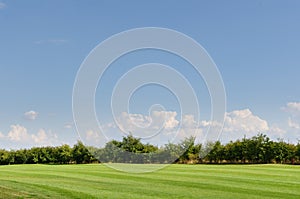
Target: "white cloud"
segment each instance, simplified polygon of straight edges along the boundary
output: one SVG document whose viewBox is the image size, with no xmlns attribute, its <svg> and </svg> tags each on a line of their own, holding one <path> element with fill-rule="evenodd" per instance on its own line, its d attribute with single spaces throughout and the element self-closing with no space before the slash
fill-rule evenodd
<svg viewBox="0 0 300 199">
<path fill-rule="evenodd" d="M 28 133 L 28 130 L 23 126 L 16 124 L 18 125 L 11 125 L 11 128 L 7 135 L 7 136 L 0 134 L 0 139 L 1 137 L 5 138 L 5 144 L 11 148 L 26 148 L 34 146 L 48 146 L 57 145 L 61 144 L 56 134 L 52 133 L 50 130 L 46 132 L 44 129 L 40 129 L 36 134 L 32 134 Z"/>
<path fill-rule="evenodd" d="M 269 130 L 269 127 L 268 122 L 255 115 L 248 109 L 243 109 L 245 110 L 237 110 L 227 113 L 226 112 L 224 131 L 227 132 L 236 132 L 253 133 L 257 134 L 259 132 L 265 132 Z"/>
<path fill-rule="evenodd" d="M 4 9 L 6 6 L 6 4 L 2 2 L 0 2 L 0 9 Z"/>
<path fill-rule="evenodd" d="M 296 114 L 296 115 L 300 114 L 300 102 L 291 102 L 287 103 L 285 107 L 282 108 L 282 109 L 291 114 Z"/>
<path fill-rule="evenodd" d="M 291 118 L 289 116 L 288 121 L 288 125 L 290 128 L 299 129 L 300 129 L 300 124 L 295 121 Z"/>
<path fill-rule="evenodd" d="M 182 117 L 182 121 L 181 126 L 184 128 L 197 128 L 198 125 L 196 121 L 195 120 L 194 115 L 183 115 Z"/>
<path fill-rule="evenodd" d="M 35 111 L 32 110 L 24 113 L 24 117 L 29 120 L 35 120 L 37 117 L 39 113 Z"/>
<path fill-rule="evenodd" d="M 176 112 L 166 111 L 153 111 L 154 112 L 151 115 L 153 127 L 154 125 L 157 129 L 158 128 L 162 127 L 158 125 L 160 125 L 162 121 L 164 121 L 163 128 L 167 129 L 165 130 L 170 130 L 175 128 L 179 125 L 179 121 L 176 118 L 177 114 Z"/>
<path fill-rule="evenodd" d="M 177 113 L 173 111 L 153 111 L 150 116 L 139 114 L 129 114 L 124 112 L 116 119 L 117 123 L 110 123 L 106 125 L 102 129 L 105 133 L 110 139 L 117 139 L 131 132 L 134 136 L 142 138 L 143 141 L 151 143 L 156 145 L 160 145 L 168 143 L 168 141 L 174 142 L 178 142 L 186 138 L 191 136 L 202 135 L 203 131 L 198 127 L 198 123 L 195 119 L 194 115 L 182 115 L 181 122 L 177 119 Z M 93 137 L 93 135 L 90 131 L 88 135 L 89 138 Z"/>
<path fill-rule="evenodd" d="M 153 141 L 155 144 L 166 143 L 166 141 L 175 141 L 176 142 L 191 136 L 196 136 L 198 142 L 203 142 L 206 134 L 207 139 L 213 140 L 218 139 L 218 133 L 223 125 L 215 121 L 197 121 L 193 115 L 182 115 L 182 119 L 181 122 L 176 119 L 178 113 L 167 111 L 153 111 L 151 117 L 140 114 L 134 114 L 122 113 L 121 116 L 117 119 L 120 130 L 127 133 L 130 132 L 135 136 L 145 138 L 150 136 L 149 141 Z M 267 133 L 270 129 L 268 122 L 255 115 L 248 109 L 236 110 L 225 114 L 225 122 L 222 136 L 222 140 L 226 142 L 227 141 L 239 139 L 243 138 L 244 136 L 251 137 L 260 132 L 263 133 Z M 273 130 L 279 133 L 278 128 Z M 115 126 L 110 126 L 113 128 L 116 130 Z M 92 132 L 88 137 L 92 137 Z M 208 131 L 209 127 L 211 131 Z"/>
<path fill-rule="evenodd" d="M 124 127 L 131 127 L 131 128 L 135 126 L 142 128 L 144 128 L 149 127 L 152 121 L 152 120 L 149 116 L 145 116 L 141 114 L 129 114 L 125 112 L 123 112 L 119 118 L 118 119 L 118 120 L 123 127 L 124 124 Z"/>
<path fill-rule="evenodd" d="M 266 121 L 258 116 L 253 114 L 249 109 L 240 110 L 236 110 L 226 114 L 225 123 L 222 135 L 222 141 L 227 141 L 239 139 L 243 138 L 245 136 L 249 138 L 258 134 L 259 133 L 263 133 L 275 141 L 279 138 L 293 142 L 295 142 L 299 139 L 300 131 L 300 125 L 297 119 L 299 117 L 294 114 L 299 111 L 298 107 L 300 103 L 288 103 L 284 110 L 292 113 L 292 117 L 288 118 L 288 123 L 275 123 L 271 124 Z"/>
<path fill-rule="evenodd" d="M 140 114 L 129 114 L 125 112 L 122 113 L 121 116 L 116 119 L 119 128 L 124 132 L 131 132 L 133 133 L 139 131 L 142 133 L 141 131 L 147 132 L 159 131 L 163 129 L 166 130 L 172 130 L 178 126 L 179 122 L 176 118 L 177 114 L 176 112 L 166 111 L 154 111 L 151 113 L 151 117 Z"/>
<path fill-rule="evenodd" d="M 196 121 L 194 115 L 183 115 L 182 118 L 179 131 L 177 135 L 176 141 L 180 142 L 180 141 L 184 140 L 184 139 L 192 136 L 197 138 L 196 142 L 203 142 L 204 136 L 204 128 L 200 127 L 202 122 L 206 123 L 204 121 L 200 122 Z"/>
<path fill-rule="evenodd" d="M 173 111 L 152 111 L 150 115 L 137 114 L 133 114 L 125 112 L 121 113 L 117 118 L 116 116 L 115 122 L 109 123 L 101 126 L 102 132 L 99 136 L 105 135 L 104 139 L 120 139 L 124 136 L 131 134 L 136 137 L 142 138 L 143 141 L 158 145 L 166 143 L 178 134 L 179 122 L 176 118 L 177 117 L 177 113 Z M 86 138 L 88 142 L 92 142 L 91 138 L 95 135 L 91 132 L 88 132 Z"/>
<path fill-rule="evenodd" d="M 0 133 L 0 139 L 2 138 L 6 138 L 5 137 L 4 133 L 3 135 L 1 131 Z"/>
<path fill-rule="evenodd" d="M 215 127 L 219 128 L 222 127 L 222 124 L 216 121 L 210 121 L 202 120 L 201 122 L 200 120 L 199 127 L 202 128 L 212 127 L 217 128 Z"/>
<path fill-rule="evenodd" d="M 258 116 L 253 114 L 249 109 L 244 109 L 242 110 L 235 110 L 231 112 L 227 112 L 225 115 L 225 119 L 223 128 L 221 133 L 220 138 L 223 142 L 227 142 L 233 140 L 242 139 L 244 136 L 249 137 L 255 136 L 259 133 L 268 133 L 270 129 L 269 125 L 267 121 L 262 119 Z M 212 133 L 212 135 L 207 135 L 213 139 L 218 139 L 217 131 L 221 130 L 222 124 L 215 121 L 208 121 L 202 120 L 199 126 L 203 131 L 210 129 L 209 133 Z"/>
<path fill-rule="evenodd" d="M 57 134 L 54 133 L 50 130 L 47 131 L 43 129 L 41 129 L 35 134 L 31 134 L 31 138 L 30 143 L 33 143 L 33 145 L 38 146 L 50 146 L 62 144 L 62 143 L 58 138 Z"/>
<path fill-rule="evenodd" d="M 148 142 L 157 145 L 161 145 L 170 141 L 175 143 L 191 136 L 196 136 L 198 142 L 203 142 L 207 139 L 212 141 L 218 139 L 218 134 L 217 134 L 223 125 L 215 121 L 209 121 L 205 120 L 199 121 L 192 115 L 181 115 L 181 122 L 177 118 L 178 116 L 176 112 L 166 111 L 153 111 L 150 116 L 139 114 L 129 114 L 124 112 L 116 119 L 117 123 L 109 123 L 103 126 L 102 130 L 109 139 L 119 139 L 127 133 L 131 132 L 134 136 L 142 138 L 142 141 Z M 270 124 L 266 120 L 255 114 L 249 109 L 242 109 L 225 113 L 225 121 L 220 140 L 225 143 L 230 141 L 241 139 L 245 136 L 250 138 L 260 133 L 264 133 L 272 139 L 282 138 L 290 141 L 299 139 L 300 131 L 300 123 L 292 117 L 289 120 L 289 125 L 282 126 L 281 124 Z M 102 132 L 99 135 L 94 133 L 97 131 L 87 131 L 85 138 L 91 142 L 97 140 L 98 136 L 102 137 Z M 298 109 L 293 105 L 292 105 L 293 109 Z"/>
<path fill-rule="evenodd" d="M 69 123 L 68 123 L 64 125 L 64 128 L 67 129 L 72 129 L 73 128 L 73 124 Z"/>
<path fill-rule="evenodd" d="M 270 136 L 271 139 L 275 140 L 279 138 L 283 138 L 285 137 L 287 132 L 285 132 L 287 131 L 276 126 L 271 126 L 269 132 L 271 132 L 267 135 Z"/>
<path fill-rule="evenodd" d="M 33 139 L 34 143 L 39 144 L 44 144 L 48 143 L 48 137 L 44 129 L 40 129 L 35 136 L 35 134 L 32 134 L 31 137 Z"/>
<path fill-rule="evenodd" d="M 26 128 L 22 126 L 17 124 L 18 125 L 11 125 L 11 130 L 9 132 L 7 137 L 12 141 L 27 141 L 30 136 L 28 135 L 27 130 Z"/>
<path fill-rule="evenodd" d="M 287 124 L 288 130 L 287 128 L 288 133 L 286 133 L 287 139 L 291 141 L 300 140 L 300 102 L 288 102 L 285 107 L 281 108 L 288 113 L 289 113 L 289 116 L 287 120 Z"/>
<path fill-rule="evenodd" d="M 221 141 L 226 142 L 233 140 L 241 139 L 245 136 L 249 138 L 254 136 L 258 134 L 259 133 L 268 133 L 270 129 L 268 122 L 266 120 L 262 119 L 258 116 L 253 114 L 249 109 L 245 109 L 241 110 L 235 110 L 231 112 L 226 113 L 225 117 L 225 121 L 223 129 L 221 136 Z"/>
<path fill-rule="evenodd" d="M 86 133 L 86 139 L 87 141 L 91 141 L 91 140 L 95 141 L 100 137 L 99 134 L 92 130 L 88 130 Z"/>
</svg>

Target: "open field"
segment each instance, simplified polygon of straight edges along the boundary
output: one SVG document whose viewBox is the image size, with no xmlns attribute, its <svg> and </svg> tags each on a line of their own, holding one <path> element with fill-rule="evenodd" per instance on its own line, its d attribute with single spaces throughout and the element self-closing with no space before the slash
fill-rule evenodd
<svg viewBox="0 0 300 199">
<path fill-rule="evenodd" d="M 88 165 L 22 165 L 0 166 L 0 198 L 300 198 L 300 166 L 278 165 L 171 165 L 162 170 L 152 173 L 136 174 L 120 172 L 109 168 L 103 165 L 92 164 Z"/>
</svg>

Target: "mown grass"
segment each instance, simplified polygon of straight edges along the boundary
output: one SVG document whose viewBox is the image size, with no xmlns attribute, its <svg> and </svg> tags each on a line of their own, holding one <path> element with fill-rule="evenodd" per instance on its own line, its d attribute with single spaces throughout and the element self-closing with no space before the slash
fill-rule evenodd
<svg viewBox="0 0 300 199">
<path fill-rule="evenodd" d="M 287 165 L 172 165 L 156 172 L 140 174 L 128 173 L 117 171 L 100 164 L 91 164 L 89 165 L 20 165 L 0 166 L 0 198 L 300 198 L 300 167 Z"/>
</svg>

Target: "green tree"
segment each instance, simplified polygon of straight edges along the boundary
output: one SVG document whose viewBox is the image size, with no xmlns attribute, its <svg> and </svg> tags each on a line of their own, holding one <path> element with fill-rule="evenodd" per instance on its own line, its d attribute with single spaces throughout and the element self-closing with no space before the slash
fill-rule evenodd
<svg viewBox="0 0 300 199">
<path fill-rule="evenodd" d="M 74 161 L 78 164 L 87 163 L 91 163 L 94 159 L 93 157 L 88 150 L 81 141 L 78 141 L 77 144 L 74 145 L 72 151 L 72 157 Z"/>
<path fill-rule="evenodd" d="M 195 139 L 194 137 L 191 137 L 184 139 L 179 145 L 183 153 L 180 157 L 179 160 L 180 163 L 186 163 L 192 161 L 194 158 L 195 160 L 195 149 L 194 142 L 195 144 Z"/>
<path fill-rule="evenodd" d="M 0 149 L 0 165 L 6 165 L 10 163 L 10 157 L 9 152 L 3 149 Z"/>
<path fill-rule="evenodd" d="M 298 142 L 297 146 L 296 144 L 295 152 L 295 156 L 298 162 L 300 162 L 300 143 Z"/>
<path fill-rule="evenodd" d="M 61 146 L 55 148 L 55 152 L 54 153 L 56 157 L 57 163 L 63 164 L 67 164 L 71 162 L 72 160 L 72 150 L 70 146 L 65 144 Z"/>
</svg>

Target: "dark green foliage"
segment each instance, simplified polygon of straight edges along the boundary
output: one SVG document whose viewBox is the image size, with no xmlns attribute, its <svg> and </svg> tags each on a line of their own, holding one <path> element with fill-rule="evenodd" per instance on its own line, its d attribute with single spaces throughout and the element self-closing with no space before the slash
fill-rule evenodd
<svg viewBox="0 0 300 199">
<path fill-rule="evenodd" d="M 157 151 L 158 149 L 157 147 L 149 144 L 145 144 L 141 143 L 140 139 L 136 138 L 131 135 L 128 136 L 123 138 L 121 142 L 114 140 L 108 142 L 104 148 L 93 150 L 93 155 L 102 162 L 128 163 L 152 163 L 154 158 L 152 157 L 153 153 Z"/>
<path fill-rule="evenodd" d="M 209 152 L 204 159 L 206 162 L 213 163 L 250 163 L 254 164 L 267 163 L 283 163 L 292 164 L 299 163 L 300 158 L 299 153 L 299 144 L 296 146 L 292 144 L 284 142 L 282 139 L 277 142 L 271 141 L 267 136 L 262 134 L 258 134 L 250 139 L 243 138 L 245 139 L 239 140 L 223 145 L 219 142 L 211 143 L 208 150 Z"/>
<path fill-rule="evenodd" d="M 84 146 L 82 142 L 78 141 L 78 143 L 74 145 L 74 146 L 71 152 L 73 160 L 78 164 L 85 163 L 90 163 L 94 161 L 95 160 L 92 155 L 87 148 L 87 147 Z"/>
<path fill-rule="evenodd" d="M 10 160 L 11 156 L 9 152 L 5 150 L 0 149 L 0 164 L 2 165 L 6 165 L 10 163 Z"/>
<path fill-rule="evenodd" d="M 56 147 L 34 147 L 30 149 L 22 149 L 14 151 L 15 150 L 9 151 L 1 149 L 0 152 L 0 165 L 15 164 L 59 164 L 78 163 L 76 164 L 85 163 L 90 163 L 96 161 L 89 151 L 82 143 L 83 142 L 78 142 L 72 149 L 69 145 L 64 145 Z"/>
<path fill-rule="evenodd" d="M 72 148 L 68 145 L 64 145 L 56 147 L 36 147 L 29 149 L 22 149 L 14 151 L 0 150 L 0 165 L 15 164 L 67 164 L 74 163 L 79 164 L 97 162 L 128 163 L 193 163 L 212 163 L 216 164 L 223 163 L 233 163 L 231 164 L 241 163 L 260 164 L 265 163 L 300 164 L 300 142 L 296 145 L 284 142 L 283 140 L 273 141 L 263 134 L 259 134 L 251 138 L 239 140 L 230 142 L 224 145 L 219 141 L 213 142 L 208 142 L 205 144 L 196 144 L 193 137 L 188 138 L 177 144 L 173 143 L 169 143 L 159 148 L 150 144 L 143 144 L 140 139 L 132 136 L 123 137 L 122 141 L 113 140 L 107 143 L 104 148 L 86 147 L 82 142 L 78 141 Z"/>
<path fill-rule="evenodd" d="M 195 144 L 195 138 L 192 137 L 188 138 L 177 144 L 169 143 L 160 148 L 154 146 L 149 144 L 144 144 L 140 142 L 140 139 L 135 138 L 131 135 L 124 137 L 121 142 L 114 140 L 106 144 L 104 148 L 94 150 L 95 157 L 97 157 L 101 162 L 124 163 L 204 163 L 232 163 L 230 164 L 243 163 L 259 164 L 266 163 L 284 163 L 291 164 L 300 163 L 300 144 L 296 146 L 282 141 L 277 142 L 271 141 L 265 134 L 259 134 L 249 139 L 245 138 L 234 142 L 232 141 L 225 145 L 223 145 L 220 141 L 212 142 L 208 142 L 203 146 L 200 144 Z"/>
</svg>

